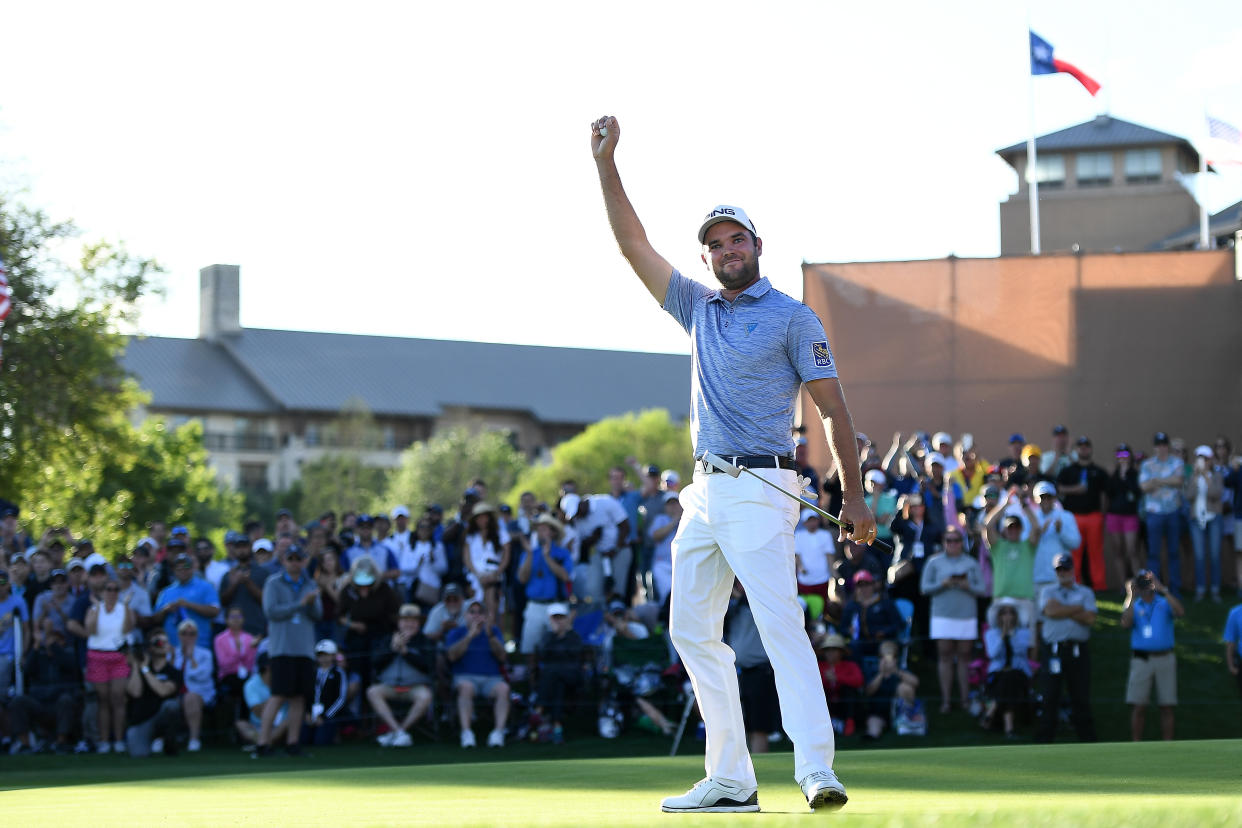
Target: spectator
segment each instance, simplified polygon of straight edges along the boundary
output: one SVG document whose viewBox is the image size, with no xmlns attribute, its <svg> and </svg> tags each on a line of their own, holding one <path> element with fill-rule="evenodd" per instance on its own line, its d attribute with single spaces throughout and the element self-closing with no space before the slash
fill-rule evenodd
<svg viewBox="0 0 1242 828">
<path fill-rule="evenodd" d="M 1039 521 L 1028 505 L 1021 504 L 1030 525 L 1030 533 L 1025 541 L 1021 538 L 1022 520 L 1017 515 L 1005 513 L 1011 498 L 1017 499 L 1011 493 L 1010 498 L 1002 499 L 988 516 L 985 530 L 990 549 L 993 577 L 993 599 L 1007 597 L 1019 600 L 1027 617 L 1034 611 L 1034 577 L 1036 562 L 1036 546 L 1040 537 Z M 1050 483 L 1042 482 L 1035 486 L 1041 501 L 1046 498 L 1051 501 L 1047 508 L 1051 511 L 1056 504 L 1055 489 Z M 997 529 L 1003 520 L 1004 531 Z M 1071 523 L 1067 515 L 1063 523 Z"/>
<path fill-rule="evenodd" d="M 323 615 L 318 587 L 305 572 L 306 556 L 300 546 L 292 545 L 285 551 L 283 562 L 284 574 L 267 579 L 263 593 L 263 608 L 269 622 L 269 638 L 267 651 L 271 658 L 271 698 L 265 707 L 255 753 L 256 758 L 272 754 L 272 731 L 278 709 L 287 702 L 289 725 L 286 735 L 286 752 L 290 755 L 299 755 L 300 728 L 307 701 L 314 693 L 314 625 Z"/>
<path fill-rule="evenodd" d="M 628 533 L 618 539 L 618 545 L 629 546 L 631 553 L 631 569 L 637 560 L 638 555 L 641 551 L 640 541 L 640 508 L 642 501 L 641 494 L 630 487 L 625 466 L 618 465 L 611 468 L 608 473 L 609 493 L 627 514 Z M 634 587 L 626 579 L 623 591 L 630 592 Z M 625 578 L 625 573 L 618 573 L 618 580 Z"/>
<path fill-rule="evenodd" d="M 339 554 L 335 548 L 329 546 L 322 550 L 313 577 L 319 589 L 323 608 L 323 616 L 316 626 L 316 637 L 320 639 L 329 639 L 336 641 L 340 633 L 337 622 L 341 598 L 341 589 L 348 580 L 348 575 L 341 570 Z M 310 534 L 314 535 L 323 531 L 317 526 Z"/>
<path fill-rule="evenodd" d="M 986 683 L 990 700 L 983 718 L 984 727 L 991 727 L 996 713 L 1001 713 L 1004 733 L 1007 739 L 1016 739 L 1015 726 L 1016 713 L 1025 710 L 1030 694 L 1031 667 L 1029 657 L 1032 643 L 1028 618 L 1022 615 L 1018 603 L 1012 598 L 1003 598 L 994 602 L 989 609 L 988 618 L 989 627 L 984 636 L 985 649 L 988 660 Z"/>
<path fill-rule="evenodd" d="M 978 456 L 972 435 L 964 433 L 953 451 L 957 460 L 957 467 L 950 475 L 950 481 L 957 486 L 961 493 L 961 503 L 965 506 L 969 506 L 981 495 L 988 476 L 988 462 Z"/>
<path fill-rule="evenodd" d="M 941 550 L 944 531 L 928 525 L 925 519 L 926 506 L 920 493 L 915 492 L 901 497 L 898 503 L 899 514 L 893 518 L 892 527 L 894 549 L 887 573 L 888 593 L 891 598 L 909 600 L 914 607 L 914 633 L 919 636 L 927 636 L 929 627 L 929 602 L 920 589 L 922 571 L 929 556 Z"/>
<path fill-rule="evenodd" d="M 1221 599 L 1221 549 L 1222 541 L 1224 477 L 1214 465 L 1212 450 L 1208 445 L 1199 445 L 1195 451 L 1194 471 L 1186 486 L 1186 497 L 1190 507 L 1190 533 L 1194 551 L 1195 569 L 1195 600 L 1203 600 L 1209 589 L 1213 600 L 1219 603 Z"/>
<path fill-rule="evenodd" d="M 378 738 L 379 745 L 390 747 L 408 747 L 413 743 L 408 730 L 428 712 L 433 696 L 432 688 L 435 668 L 435 645 L 422 632 L 422 613 L 417 604 L 405 604 L 399 609 L 397 629 L 388 640 L 379 642 L 372 655 L 372 663 L 377 681 L 366 689 L 366 697 L 372 708 L 388 728 L 388 732 Z M 411 708 L 399 725 L 388 704 L 389 700 L 408 701 Z"/>
<path fill-rule="evenodd" d="M 273 543 L 265 537 L 259 537 L 251 539 L 247 536 L 250 542 L 250 547 L 252 551 L 252 565 L 256 568 L 265 570 L 272 574 L 278 574 L 280 569 L 279 562 L 281 558 L 277 557 Z"/>
<path fill-rule="evenodd" d="M 351 672 L 356 673 L 363 687 L 370 685 L 373 676 L 369 657 L 378 642 L 389 636 L 395 627 L 397 613 L 401 603 L 394 589 L 388 583 L 380 581 L 375 565 L 369 556 L 360 556 L 351 568 L 350 581 L 341 592 L 340 623 L 344 630 L 344 649 Z"/>
<path fill-rule="evenodd" d="M 204 578 L 194 572 L 194 560 L 188 555 L 180 554 L 173 561 L 173 583 L 160 592 L 153 615 L 157 623 L 162 623 L 168 640 L 176 638 L 177 628 L 181 621 L 189 619 L 194 621 L 199 631 L 199 640 L 210 640 L 212 622 L 220 612 L 220 600 L 216 591 Z"/>
<path fill-rule="evenodd" d="M 854 579 L 857 573 L 864 570 L 871 574 L 877 584 L 885 584 L 886 570 L 885 562 L 865 544 L 847 541 L 843 544 L 844 554 L 842 558 L 833 562 L 833 582 L 830 592 L 830 597 L 836 605 L 830 612 L 837 618 L 841 610 L 852 597 L 854 586 Z"/>
<path fill-rule="evenodd" d="M 1223 501 L 1225 505 L 1222 532 L 1222 558 L 1227 561 L 1231 552 L 1235 563 L 1235 581 L 1239 594 L 1242 594 L 1242 473 L 1238 472 L 1242 465 L 1242 457 L 1232 455 L 1232 442 L 1224 435 L 1218 435 L 1213 445 L 1214 459 L 1214 468 L 1221 474 L 1224 487 Z"/>
<path fill-rule="evenodd" d="M 522 630 L 520 652 L 528 657 L 529 667 L 533 673 L 536 649 L 550 625 L 549 606 L 566 601 L 573 568 L 570 552 L 557 544 L 562 528 L 561 523 L 548 515 L 539 515 L 534 522 L 537 538 L 537 545 L 523 554 L 517 577 L 519 582 L 524 585 L 526 601 Z"/>
<path fill-rule="evenodd" d="M 868 667 L 868 658 L 872 661 L 872 670 L 881 643 L 886 640 L 895 640 L 904 625 L 902 618 L 892 601 L 882 596 L 876 578 L 866 569 L 855 572 L 853 598 L 845 605 L 842 616 L 841 628 L 852 642 L 851 646 L 855 655 L 863 659 L 864 668 Z"/>
<path fill-rule="evenodd" d="M 613 591 L 618 578 L 624 578 L 630 567 L 631 552 L 622 542 L 629 534 L 629 522 L 625 511 L 611 495 L 592 495 L 584 497 L 574 494 L 569 494 L 561 499 L 561 508 L 578 536 L 579 554 L 574 579 L 574 594 L 580 598 L 587 598 L 601 605 Z M 672 478 L 666 471 L 663 478 L 669 483 L 671 491 L 676 491 L 679 479 L 674 472 Z"/>
<path fill-rule="evenodd" d="M 65 569 L 53 569 L 50 574 L 51 588 L 38 596 L 35 601 L 32 616 L 32 624 L 36 636 L 41 635 L 49 623 L 68 643 L 69 633 L 67 623 L 75 598 L 70 594 L 68 576 Z"/>
<path fill-rule="evenodd" d="M 1077 578 L 1085 582 L 1089 579 L 1081 574 L 1084 564 L 1088 567 L 1090 585 L 1098 592 L 1107 589 L 1107 575 L 1104 562 L 1104 514 L 1107 504 L 1108 472 L 1093 462 L 1093 446 L 1089 437 L 1081 436 L 1076 441 L 1077 462 L 1065 466 L 1055 477 L 1065 508 L 1071 513 L 1078 527 L 1081 543 L 1074 551 Z"/>
<path fill-rule="evenodd" d="M 832 577 L 831 568 L 835 554 L 835 546 L 831 532 L 823 529 L 821 515 L 810 509 L 802 509 L 800 516 L 800 525 L 794 533 L 796 574 L 798 586 L 798 594 L 804 598 L 811 617 L 817 619 L 822 616 L 824 607 L 828 600 Z"/>
<path fill-rule="evenodd" d="M 969 702 L 968 664 L 973 646 L 978 637 L 976 598 L 986 594 L 977 560 L 963 553 L 964 538 L 960 530 L 951 525 L 944 535 L 945 551 L 928 559 L 921 578 L 921 591 L 931 597 L 930 614 L 930 637 L 937 642 L 938 674 L 942 701 L 940 713 L 949 712 L 956 661 L 956 675 L 962 706 L 966 707 Z"/>
<path fill-rule="evenodd" d="M 1166 589 L 1152 571 L 1142 570 L 1129 585 L 1120 620 L 1123 629 L 1130 629 L 1132 654 L 1126 697 L 1127 703 L 1132 705 L 1131 726 L 1132 740 L 1142 740 L 1146 710 L 1154 683 L 1161 716 L 1161 731 L 1163 740 L 1172 740 L 1174 733 L 1174 709 L 1177 703 L 1177 665 L 1174 650 L 1174 621 L 1184 615 L 1184 609 L 1173 593 Z"/>
<path fill-rule="evenodd" d="M 201 750 L 201 735 L 204 712 L 214 706 L 216 695 L 212 651 L 199 644 L 197 625 L 188 619 L 178 625 L 179 644 L 173 655 L 173 664 L 182 673 L 185 692 L 182 696 L 182 706 L 189 734 L 187 749 L 191 753 Z"/>
<path fill-rule="evenodd" d="M 271 669 L 269 656 L 265 652 L 257 657 L 255 670 L 246 681 L 243 689 L 245 702 L 249 715 L 245 719 L 239 718 L 235 723 L 235 727 L 242 739 L 257 749 L 257 745 L 264 715 L 271 698 Z M 275 743 L 283 738 L 287 740 L 290 723 L 288 716 L 288 704 L 276 711 L 272 726 L 271 743 Z"/>
<path fill-rule="evenodd" d="M 1235 680 L 1240 694 L 1242 694 L 1242 670 L 1239 661 L 1239 647 L 1242 642 L 1242 603 L 1232 608 L 1226 620 L 1223 637 L 1225 644 L 1225 655 L 1226 667 Z"/>
<path fill-rule="evenodd" d="M 1167 556 L 1169 585 L 1174 593 L 1180 592 L 1181 578 L 1179 555 L 1180 531 L 1180 514 L 1185 476 L 1183 461 L 1170 453 L 1170 440 L 1166 432 L 1157 432 L 1153 438 L 1156 454 L 1142 462 L 1139 476 L 1140 486 L 1145 495 L 1148 554 L 1147 569 L 1155 573 L 1161 572 L 1161 549 L 1162 543 Z"/>
<path fill-rule="evenodd" d="M 323 639 L 316 643 L 315 654 L 317 664 L 314 695 L 312 699 L 310 713 L 303 731 L 302 742 L 318 746 L 330 745 L 336 742 L 338 722 L 349 696 L 349 685 L 346 674 L 338 662 L 338 647 L 332 639 Z"/>
<path fill-rule="evenodd" d="M 356 561 L 362 557 L 369 557 L 375 566 L 377 575 L 381 580 L 394 582 L 401 576 L 397 560 L 389 545 L 374 540 L 374 517 L 364 513 L 357 516 L 355 523 L 356 537 L 354 543 L 344 554 L 344 563 L 352 569 Z"/>
<path fill-rule="evenodd" d="M 31 569 L 31 573 L 27 580 L 24 596 L 33 619 L 35 603 L 39 595 L 51 589 L 51 577 L 52 567 L 50 558 L 44 550 L 35 549 L 26 554 Z"/>
<path fill-rule="evenodd" d="M 0 696 L 4 696 L 13 681 L 18 643 L 23 653 L 30 647 L 31 635 L 29 627 L 30 615 L 25 601 L 13 594 L 8 572 L 0 569 Z M 20 629 L 20 642 L 18 638 L 18 629 Z M 20 627 L 15 622 L 20 620 Z"/>
<path fill-rule="evenodd" d="M 408 571 L 411 582 L 411 598 L 427 612 L 439 601 L 443 580 L 449 569 L 448 559 L 444 545 L 435 538 L 436 526 L 431 518 L 424 516 L 417 522 L 411 542 L 410 553 L 401 563 L 403 575 Z"/>
<path fill-rule="evenodd" d="M 31 578 L 31 568 L 25 553 L 12 553 L 7 562 L 10 585 L 12 595 L 26 603 L 28 611 L 32 608 L 32 600 L 27 600 L 26 595 Z M 3 558 L 0 556 L 0 569 L 4 566 Z"/>
<path fill-rule="evenodd" d="M 1060 716 L 1060 698 L 1063 684 L 1068 690 L 1071 706 L 1071 720 L 1081 742 L 1095 742 L 1096 735 L 1090 703 L 1090 667 L 1089 640 L 1091 629 L 1096 619 L 1096 603 L 1093 591 L 1075 582 L 1074 561 L 1070 554 L 1062 553 L 1054 561 L 1054 570 L 1058 580 L 1057 584 L 1045 587 L 1039 594 L 1039 611 L 1043 621 L 1040 627 L 1041 644 L 1040 648 L 1042 712 L 1036 739 L 1040 742 L 1052 742 Z"/>
<path fill-rule="evenodd" d="M 1069 431 L 1062 423 L 1052 427 L 1052 447 L 1041 457 L 1040 472 L 1052 480 L 1057 480 L 1061 472 L 1075 464 L 1078 459 L 1070 448 Z"/>
<path fill-rule="evenodd" d="M 169 659 L 170 648 L 169 639 L 162 630 L 157 630 L 150 637 L 145 652 L 130 650 L 131 665 L 126 688 L 128 696 L 126 741 L 129 756 L 144 758 L 153 754 L 173 755 L 177 752 L 176 737 L 182 717 L 182 711 L 178 693 L 184 678 Z"/>
<path fill-rule="evenodd" d="M 471 726 L 476 695 L 493 701 L 494 725 L 487 742 L 489 747 L 503 747 L 506 723 L 510 704 L 509 687 L 502 674 L 505 652 L 503 636 L 498 627 L 487 624 L 487 617 L 482 602 L 473 599 L 467 607 L 466 625 L 450 629 L 445 638 L 446 654 L 453 667 L 453 687 L 456 694 L 462 748 L 473 748 L 477 744 Z"/>
<path fill-rule="evenodd" d="M 55 732 L 54 752 L 65 755 L 71 751 L 72 735 L 81 704 L 82 688 L 82 676 L 76 653 L 66 644 L 64 634 L 49 623 L 40 641 L 28 655 L 25 674 L 26 682 L 25 694 L 15 696 L 9 709 L 10 723 L 16 746 L 16 752 L 31 752 L 37 744 L 34 728 L 41 726 Z"/>
<path fill-rule="evenodd" d="M 549 740 L 555 744 L 564 742 L 565 696 L 581 691 L 585 681 L 584 662 L 585 647 L 580 635 L 572 627 L 567 604 L 559 602 L 548 605 L 548 628 L 536 648 L 537 664 L 537 692 L 538 704 L 536 714 L 551 725 Z"/>
<path fill-rule="evenodd" d="M 1074 516 L 1062 508 L 1052 484 L 1042 482 L 1035 485 L 1033 494 L 1039 507 L 1031 513 L 1030 520 L 1037 533 L 1033 536 L 1036 547 L 1033 570 L 1034 594 L 1036 600 L 1043 589 L 1058 582 L 1058 577 L 1054 567 L 1054 561 L 1063 554 L 1070 554 L 1081 542 L 1079 525 Z M 1026 608 L 1028 613 L 1035 608 L 1029 604 Z M 1039 619 L 1037 612 L 1031 620 Z M 1078 563 L 1081 558 L 1073 558 Z"/>
<path fill-rule="evenodd" d="M 135 625 L 135 617 L 132 611 L 119 600 L 119 584 L 115 581 L 107 581 L 103 586 L 99 598 L 94 599 L 85 616 L 84 625 L 87 634 L 86 681 L 92 684 L 97 696 L 98 736 L 97 753 L 125 752 L 127 687 L 130 670 L 125 650 L 128 637 Z"/>
<path fill-rule="evenodd" d="M 869 700 L 864 738 L 871 740 L 878 739 L 892 720 L 892 713 L 895 701 L 900 697 L 910 702 L 919 683 L 918 677 L 898 665 L 898 647 L 895 641 L 884 642 L 881 648 L 878 669 L 865 686 L 865 693 Z"/>
<path fill-rule="evenodd" d="M 464 539 L 463 561 L 469 574 L 476 579 L 481 588 L 489 623 L 494 625 L 497 621 L 504 573 L 509 563 L 508 546 L 502 542 L 495 507 L 485 502 L 478 502 L 474 507 L 468 521 Z"/>
<path fill-rule="evenodd" d="M 926 473 L 922 479 L 920 490 L 927 508 L 923 517 L 934 532 L 943 533 L 947 524 L 946 515 L 946 497 L 951 502 L 950 509 L 954 514 L 959 511 L 956 507 L 957 497 L 954 491 L 954 486 L 945 475 L 945 459 L 943 455 L 934 452 L 927 455 L 924 461 Z"/>
<path fill-rule="evenodd" d="M 244 615 L 240 607 L 234 606 L 229 609 L 226 618 L 226 628 L 215 637 L 213 645 L 218 680 L 226 695 L 230 700 L 236 713 L 237 704 L 243 700 L 243 686 L 256 668 L 258 638 L 244 630 Z M 234 720 L 242 717 L 234 715 Z"/>
<path fill-rule="evenodd" d="M 659 493 L 658 500 L 663 504 L 659 514 L 652 514 L 648 537 L 650 544 L 650 558 L 649 562 L 654 603 L 661 605 L 667 600 L 671 591 L 672 571 L 672 543 L 683 514 L 679 493 L 670 491 Z"/>
<path fill-rule="evenodd" d="M 118 600 L 127 606 L 134 616 L 134 626 L 127 641 L 131 645 L 141 645 L 143 632 L 153 626 L 150 594 L 137 582 L 137 570 L 131 558 L 123 557 L 115 563 L 118 587 Z"/>
<path fill-rule="evenodd" d="M 640 572 L 650 573 L 651 582 L 648 587 L 648 597 L 653 600 L 656 593 L 654 566 L 654 557 L 658 544 L 652 536 L 652 532 L 658 519 L 666 513 L 667 495 L 678 493 L 662 491 L 660 487 L 659 466 L 651 465 L 643 467 L 635 463 L 635 469 L 641 480 L 639 513 L 640 513 L 642 544 L 642 556 L 639 564 Z"/>
<path fill-rule="evenodd" d="M 864 683 L 862 670 L 856 662 L 848 658 L 846 638 L 835 632 L 829 632 L 822 637 L 817 645 L 819 669 L 830 711 L 834 730 L 837 735 L 852 736 L 856 729 L 858 694 Z"/>
<path fill-rule="evenodd" d="M 270 568 L 255 563 L 248 539 L 239 533 L 234 533 L 234 542 L 230 547 L 234 560 L 232 568 L 222 577 L 219 601 L 230 609 L 235 607 L 243 611 L 244 629 L 253 636 L 260 637 L 266 633 L 267 619 L 263 611 L 262 600 L 264 585 L 273 572 Z"/>
<path fill-rule="evenodd" d="M 743 584 L 735 579 L 729 608 L 725 617 L 725 643 L 734 651 L 742 713 L 750 753 L 768 753 L 770 745 L 769 734 L 781 730 L 781 717 L 774 670 L 764 647 Z"/>
<path fill-rule="evenodd" d="M 1138 510 L 1143 493 L 1130 448 L 1127 443 L 1120 443 L 1115 450 L 1115 467 L 1108 481 L 1106 492 L 1108 509 L 1105 519 L 1106 543 L 1106 552 L 1115 562 L 1120 584 L 1124 585 L 1144 564 L 1138 548 L 1139 525 Z"/>
</svg>

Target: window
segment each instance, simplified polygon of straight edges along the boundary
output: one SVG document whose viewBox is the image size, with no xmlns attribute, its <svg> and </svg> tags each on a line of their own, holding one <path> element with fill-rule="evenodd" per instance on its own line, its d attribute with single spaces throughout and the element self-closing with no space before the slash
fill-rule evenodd
<svg viewBox="0 0 1242 828">
<path fill-rule="evenodd" d="M 1151 183 L 1160 181 L 1162 173 L 1162 161 L 1160 149 L 1139 149 L 1137 150 L 1128 150 L 1125 154 L 1124 166 L 1126 182 L 1131 184 L 1142 183 Z"/>
<path fill-rule="evenodd" d="M 1084 152 L 1076 155 L 1076 177 L 1078 185 L 1082 187 L 1101 186 L 1107 186 L 1112 183 L 1113 169 L 1113 158 L 1110 152 Z"/>
<path fill-rule="evenodd" d="M 309 447 L 319 446 L 320 442 L 320 430 L 318 424 L 308 424 L 305 429 L 304 434 L 305 445 Z"/>
<path fill-rule="evenodd" d="M 1034 174 L 1034 179 L 1040 187 L 1057 188 L 1063 186 L 1065 179 L 1065 165 L 1064 156 L 1056 154 L 1037 156 Z"/>
<path fill-rule="evenodd" d="M 251 463 L 241 463 L 239 470 L 239 486 L 243 492 L 263 493 L 268 491 L 268 481 L 267 477 L 268 469 L 267 464 Z"/>
</svg>

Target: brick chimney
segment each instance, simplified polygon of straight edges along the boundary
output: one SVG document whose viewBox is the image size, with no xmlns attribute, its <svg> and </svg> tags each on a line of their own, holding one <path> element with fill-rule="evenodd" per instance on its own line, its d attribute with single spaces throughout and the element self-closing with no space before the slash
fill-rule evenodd
<svg viewBox="0 0 1242 828">
<path fill-rule="evenodd" d="M 240 317 L 240 266 L 216 264 L 200 269 L 200 338 L 212 342 L 217 341 L 222 337 L 241 334 Z"/>
</svg>

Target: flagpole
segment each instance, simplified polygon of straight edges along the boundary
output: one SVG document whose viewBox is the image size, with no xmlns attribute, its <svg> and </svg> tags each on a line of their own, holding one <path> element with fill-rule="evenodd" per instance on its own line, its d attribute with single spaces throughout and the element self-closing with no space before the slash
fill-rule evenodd
<svg viewBox="0 0 1242 828">
<path fill-rule="evenodd" d="M 1210 249 L 1211 243 L 1209 228 L 1209 218 L 1207 209 L 1205 205 L 1206 194 L 1200 190 L 1199 196 L 1200 230 L 1199 249 L 1204 250 Z M 1205 175 L 1207 171 L 1206 155 L 1204 151 L 1206 147 L 1206 141 L 1205 146 L 1199 149 L 1199 171 L 1201 175 L 1199 187 L 1203 187 L 1206 180 Z M 1204 114 L 1204 124 L 1208 124 L 1206 108 Z"/>
<path fill-rule="evenodd" d="M 1030 247 L 1032 255 L 1040 255 L 1040 223 L 1038 197 L 1038 178 L 1036 172 L 1036 144 L 1034 90 L 1034 75 L 1028 64 L 1029 134 L 1027 144 L 1027 155 L 1026 176 L 1027 180 L 1030 217 L 1030 232 L 1031 240 Z M 1029 28 L 1028 24 L 1028 51 L 1029 49 Z"/>
</svg>

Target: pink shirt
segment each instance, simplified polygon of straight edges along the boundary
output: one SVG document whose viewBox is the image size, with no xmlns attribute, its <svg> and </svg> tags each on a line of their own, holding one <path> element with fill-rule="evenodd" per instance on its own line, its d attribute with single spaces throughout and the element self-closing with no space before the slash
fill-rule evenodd
<svg viewBox="0 0 1242 828">
<path fill-rule="evenodd" d="M 253 671 L 257 655 L 255 644 L 257 639 L 252 635 L 240 630 L 235 638 L 232 630 L 226 629 L 216 636 L 213 643 L 216 660 L 218 677 L 222 678 L 238 673 L 239 666 L 244 666 L 249 673 Z"/>
</svg>

